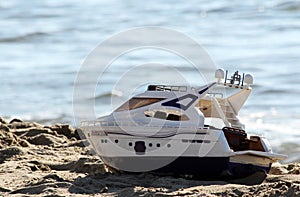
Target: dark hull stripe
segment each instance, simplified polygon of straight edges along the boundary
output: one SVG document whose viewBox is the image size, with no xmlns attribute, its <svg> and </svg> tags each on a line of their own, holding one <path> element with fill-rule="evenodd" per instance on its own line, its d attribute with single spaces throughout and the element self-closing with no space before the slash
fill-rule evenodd
<svg viewBox="0 0 300 197">
<path fill-rule="evenodd" d="M 225 172 L 229 172 L 233 178 L 237 178 L 246 177 L 258 171 L 264 171 L 269 172 L 271 166 L 265 167 L 246 164 L 233 163 L 229 162 L 229 157 L 177 157 L 179 158 L 171 157 L 138 157 L 101 157 L 104 162 L 108 165 L 119 170 L 131 172 L 155 172 L 171 174 L 178 175 L 192 175 L 196 177 L 203 178 L 213 178 L 218 177 Z"/>
<path fill-rule="evenodd" d="M 229 157 L 177 157 L 140 157 L 101 157 L 104 162 L 108 165 L 114 168 L 125 171 L 134 172 L 142 172 L 149 171 L 165 173 L 180 174 L 189 174 L 201 177 L 212 177 L 219 176 L 222 172 L 228 168 Z"/>
</svg>

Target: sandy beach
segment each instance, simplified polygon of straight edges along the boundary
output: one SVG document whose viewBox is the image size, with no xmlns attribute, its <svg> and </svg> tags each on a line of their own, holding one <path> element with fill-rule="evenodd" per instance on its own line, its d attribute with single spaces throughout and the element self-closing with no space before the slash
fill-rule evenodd
<svg viewBox="0 0 300 197">
<path fill-rule="evenodd" d="M 279 164 L 274 164 L 270 173 L 262 184 L 249 186 L 240 184 L 229 183 L 222 181 L 213 181 L 193 180 L 183 177 L 161 176 L 149 173 L 132 174 L 117 172 L 107 168 L 97 156 L 92 154 L 90 149 L 84 145 L 85 140 L 81 140 L 76 130 L 69 125 L 57 124 L 50 126 L 46 126 L 31 122 L 25 122 L 15 119 L 8 122 L 1 118 L 0 122 L 0 196 L 92 196 L 207 196 L 300 196 L 300 163 L 295 163 L 283 165 Z"/>
</svg>

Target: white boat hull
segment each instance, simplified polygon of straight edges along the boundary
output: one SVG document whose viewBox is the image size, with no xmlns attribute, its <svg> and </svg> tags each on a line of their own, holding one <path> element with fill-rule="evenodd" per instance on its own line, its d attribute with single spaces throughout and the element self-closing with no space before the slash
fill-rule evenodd
<svg viewBox="0 0 300 197">
<path fill-rule="evenodd" d="M 243 177 L 248 176 L 258 171 L 270 171 L 271 163 L 282 158 L 282 155 L 276 154 L 270 152 L 252 151 L 245 151 L 233 152 L 226 142 L 226 138 L 221 130 L 203 130 L 199 131 L 195 134 L 184 133 L 184 132 L 166 137 L 148 137 L 134 136 L 124 133 L 110 131 L 107 134 L 90 127 L 85 130 L 85 134 L 96 152 L 107 165 L 118 170 L 132 172 L 140 172 L 151 171 L 168 173 L 189 174 L 200 177 L 214 177 L 223 174 L 227 172 L 234 177 Z"/>
</svg>

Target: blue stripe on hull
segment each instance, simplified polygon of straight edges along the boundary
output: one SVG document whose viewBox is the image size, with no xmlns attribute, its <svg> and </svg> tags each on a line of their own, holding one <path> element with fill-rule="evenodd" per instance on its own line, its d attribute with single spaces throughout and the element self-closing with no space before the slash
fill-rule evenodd
<svg viewBox="0 0 300 197">
<path fill-rule="evenodd" d="M 164 157 L 102 157 L 102 160 L 108 165 L 112 167 L 120 170 L 134 172 L 138 172 L 145 171 L 145 166 L 149 166 L 154 167 L 150 170 L 146 170 L 148 171 L 164 173 L 181 174 L 192 175 L 196 176 L 200 178 L 205 178 L 216 177 L 220 175 L 223 171 L 228 169 L 229 157 L 177 157 L 179 158 L 171 157 L 168 158 Z"/>
<path fill-rule="evenodd" d="M 221 173 L 225 170 L 227 170 L 229 159 L 228 157 L 179 157 L 171 163 L 164 167 L 157 170 L 155 171 L 160 172 L 172 173 L 181 174 L 188 174 L 203 178 L 207 178 L 220 176 Z"/>
<path fill-rule="evenodd" d="M 241 178 L 249 176 L 259 171 L 264 171 L 268 173 L 271 167 L 271 163 L 268 167 L 259 166 L 248 164 L 244 164 L 229 162 L 229 157 L 177 157 L 179 158 L 171 157 L 102 157 L 102 160 L 108 165 L 112 167 L 123 171 L 134 172 L 150 172 L 171 173 L 175 175 L 192 175 L 196 177 L 203 178 L 211 178 L 218 177 L 225 172 L 230 172 L 232 178 Z"/>
</svg>

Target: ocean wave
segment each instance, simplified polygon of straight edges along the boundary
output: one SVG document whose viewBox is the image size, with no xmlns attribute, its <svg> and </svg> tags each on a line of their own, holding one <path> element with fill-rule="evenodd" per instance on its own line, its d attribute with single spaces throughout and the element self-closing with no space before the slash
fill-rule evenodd
<svg viewBox="0 0 300 197">
<path fill-rule="evenodd" d="M 21 120 L 35 122 L 41 124 L 48 125 L 58 123 L 65 123 L 72 124 L 73 127 L 73 117 L 64 113 L 55 113 L 47 112 L 46 114 L 41 112 L 37 112 L 39 113 L 32 113 L 9 116 L 2 115 L 3 118 L 8 122 L 16 118 L 19 119 L 23 119 Z"/>
<path fill-rule="evenodd" d="M 221 7 L 208 9 L 207 12 L 214 13 L 222 13 L 231 12 L 235 9 L 232 7 L 227 6 L 223 6 Z"/>
<path fill-rule="evenodd" d="M 300 74 L 300 72 L 294 72 L 296 71 L 287 73 L 282 73 L 274 75 L 273 76 L 273 77 L 278 78 L 299 78 Z"/>
<path fill-rule="evenodd" d="M 300 2 L 289 1 L 291 2 L 287 2 L 281 3 L 276 5 L 276 8 L 280 10 L 292 12 L 299 11 L 300 9 Z"/>
<path fill-rule="evenodd" d="M 271 31 L 286 31 L 295 30 L 299 30 L 300 28 L 300 26 L 296 25 L 292 25 L 286 26 L 280 25 L 280 26 L 278 25 L 269 29 L 273 30 Z"/>
<path fill-rule="evenodd" d="M 286 163 L 299 162 L 300 160 L 300 145 L 299 143 L 291 142 L 285 142 L 280 145 L 280 146 L 275 149 L 277 149 L 276 151 L 280 152 L 280 153 L 288 155 L 288 158 L 282 161 L 281 163 L 288 164 Z"/>
<path fill-rule="evenodd" d="M 106 99 L 112 97 L 121 97 L 123 94 L 123 92 L 118 90 L 112 90 L 114 91 L 103 93 L 104 94 L 100 94 L 92 98 L 89 99 L 93 99 L 98 100 L 102 99 Z"/>
<path fill-rule="evenodd" d="M 40 32 L 35 32 L 31 33 L 28 33 L 23 35 L 12 37 L 4 38 L 0 38 L 0 43 L 4 43 L 19 42 L 26 42 L 31 40 L 34 39 L 44 36 L 48 35 L 48 33 Z"/>
<path fill-rule="evenodd" d="M 283 94 L 294 93 L 288 90 L 273 89 L 267 89 L 269 90 L 265 90 L 258 92 L 261 94 Z"/>
<path fill-rule="evenodd" d="M 300 162 L 300 153 L 295 153 L 293 154 L 288 154 L 288 158 L 282 161 L 281 163 L 286 164 L 296 162 Z"/>
</svg>

